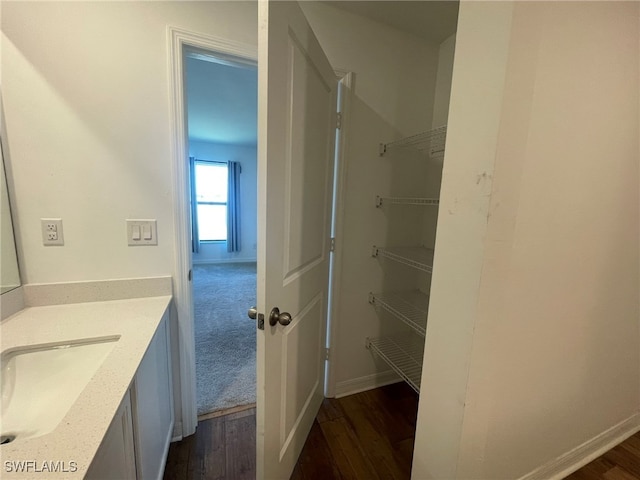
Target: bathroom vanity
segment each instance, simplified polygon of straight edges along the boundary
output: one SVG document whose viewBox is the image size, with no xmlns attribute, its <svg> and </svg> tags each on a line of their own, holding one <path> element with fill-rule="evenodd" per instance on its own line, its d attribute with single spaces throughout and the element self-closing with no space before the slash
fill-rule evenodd
<svg viewBox="0 0 640 480">
<path fill-rule="evenodd" d="M 149 479 L 162 478 L 166 456 L 173 429 L 173 406 L 169 338 L 169 314 L 171 295 L 153 297 L 29 307 L 2 321 L 0 341 L 2 356 L 2 433 L 4 443 L 0 448 L 2 478 L 80 478 Z"/>
</svg>

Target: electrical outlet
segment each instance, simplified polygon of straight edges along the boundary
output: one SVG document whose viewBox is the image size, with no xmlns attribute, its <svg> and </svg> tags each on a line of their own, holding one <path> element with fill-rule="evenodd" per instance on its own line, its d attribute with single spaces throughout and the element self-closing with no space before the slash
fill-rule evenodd
<svg viewBox="0 0 640 480">
<path fill-rule="evenodd" d="M 41 226 L 43 245 L 48 246 L 60 246 L 64 245 L 62 218 L 41 218 Z"/>
</svg>

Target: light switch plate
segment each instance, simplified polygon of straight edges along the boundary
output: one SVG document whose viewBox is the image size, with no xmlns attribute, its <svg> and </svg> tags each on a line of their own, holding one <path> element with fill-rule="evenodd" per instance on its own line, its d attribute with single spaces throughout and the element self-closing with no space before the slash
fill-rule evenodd
<svg viewBox="0 0 640 480">
<path fill-rule="evenodd" d="M 128 246 L 154 245 L 158 245 L 157 234 L 157 225 L 155 219 L 126 219 L 127 231 Z M 150 235 L 145 235 L 146 232 L 150 232 Z"/>
</svg>

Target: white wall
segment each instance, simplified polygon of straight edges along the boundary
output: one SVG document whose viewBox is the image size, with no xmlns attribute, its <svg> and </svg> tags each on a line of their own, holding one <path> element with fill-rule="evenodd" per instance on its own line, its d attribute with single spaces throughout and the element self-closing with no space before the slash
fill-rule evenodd
<svg viewBox="0 0 640 480">
<path fill-rule="evenodd" d="M 2 83 L 8 139 L 12 157 L 23 280 L 27 283 L 70 281 L 162 275 L 173 272 L 173 216 L 170 147 L 170 127 L 167 52 L 167 26 L 172 25 L 249 44 L 257 43 L 257 11 L 255 3 L 245 2 L 2 2 Z M 125 218 L 157 218 L 159 245 L 155 247 L 128 247 L 126 241 Z M 65 247 L 42 247 L 38 222 L 41 217 L 62 217 L 64 226 Z"/>
<path fill-rule="evenodd" d="M 371 257 L 371 248 L 373 244 L 383 245 L 394 236 L 408 238 L 412 233 L 393 228 L 395 220 L 374 206 L 376 194 L 404 193 L 408 195 L 424 190 L 424 176 L 415 170 L 416 162 L 412 160 L 403 164 L 379 157 L 378 146 L 380 142 L 387 142 L 429 129 L 432 121 L 438 47 L 411 35 L 326 4 L 302 2 L 302 8 L 334 68 L 355 72 L 355 87 L 351 106 L 346 163 L 346 190 L 344 194 L 344 232 L 338 240 L 338 248 L 342 248 L 341 289 L 338 307 L 337 330 L 338 345 L 332 345 L 332 361 L 337 362 L 338 393 L 365 386 L 372 376 L 388 369 L 384 364 L 375 362 L 371 352 L 365 349 L 365 338 L 377 336 L 402 327 L 399 322 L 382 321 L 368 302 L 368 292 L 393 288 L 385 284 L 385 271 L 378 260 Z"/>
<path fill-rule="evenodd" d="M 189 155 L 201 160 L 224 161 L 236 161 L 240 163 L 242 170 L 240 178 L 240 220 L 241 248 L 239 252 L 227 252 L 226 243 L 201 243 L 199 253 L 193 253 L 193 264 L 232 262 L 256 261 L 257 223 L 257 148 L 249 146 L 218 144 L 209 142 L 189 140 Z"/>
<path fill-rule="evenodd" d="M 447 143 L 423 379 L 429 389 L 421 396 L 414 456 L 413 478 L 516 478 L 535 471 L 544 479 L 565 473 L 558 459 L 584 443 L 583 456 L 605 446 L 597 436 L 626 421 L 620 435 L 640 429 L 640 346 L 638 324 L 640 318 L 639 239 L 639 55 L 638 3 L 549 2 L 501 4 L 462 2 L 460 12 Z"/>
<path fill-rule="evenodd" d="M 456 36 L 454 33 L 440 44 L 438 54 L 438 62 L 434 103 L 432 128 L 436 128 L 447 124 L 452 81 L 454 56 L 455 50 Z"/>
</svg>

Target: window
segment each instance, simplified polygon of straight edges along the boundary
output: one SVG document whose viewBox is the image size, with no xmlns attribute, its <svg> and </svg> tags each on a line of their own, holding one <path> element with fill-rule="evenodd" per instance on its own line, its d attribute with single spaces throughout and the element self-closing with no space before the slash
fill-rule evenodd
<svg viewBox="0 0 640 480">
<path fill-rule="evenodd" d="M 198 236 L 200 241 L 227 241 L 227 223 L 228 171 L 227 164 L 207 161 L 195 160 L 195 183 L 197 210 Z"/>
</svg>

